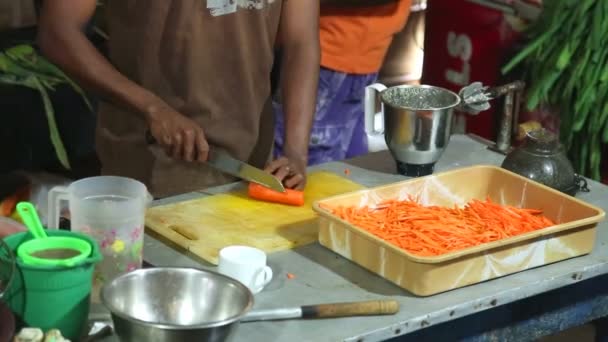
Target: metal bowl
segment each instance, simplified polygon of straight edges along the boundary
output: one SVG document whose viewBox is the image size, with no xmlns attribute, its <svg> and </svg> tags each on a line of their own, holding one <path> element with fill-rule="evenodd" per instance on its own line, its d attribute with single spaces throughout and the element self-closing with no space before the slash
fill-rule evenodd
<svg viewBox="0 0 608 342">
<path fill-rule="evenodd" d="M 225 341 L 229 338 L 240 318 L 252 308 L 253 296 L 249 289 L 237 281 L 213 272 L 189 268 L 161 267 L 137 270 L 118 277 L 106 284 L 102 290 L 101 297 L 104 304 L 111 312 L 115 330 L 121 341 L 176 342 L 183 341 Z"/>
</svg>

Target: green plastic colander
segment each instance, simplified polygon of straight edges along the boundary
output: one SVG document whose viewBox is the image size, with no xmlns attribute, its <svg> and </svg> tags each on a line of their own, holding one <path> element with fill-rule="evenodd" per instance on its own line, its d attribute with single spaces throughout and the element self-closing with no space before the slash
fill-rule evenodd
<svg viewBox="0 0 608 342">
<path fill-rule="evenodd" d="M 62 236 L 52 237 L 48 237 L 41 223 L 34 206 L 29 202 L 21 202 L 17 204 L 17 210 L 26 226 L 35 238 L 23 243 L 18 247 L 17 252 L 18 257 L 26 264 L 44 266 L 61 266 L 70 267 L 78 264 L 82 262 L 90 256 L 92 248 L 89 242 L 85 240 L 73 237 Z"/>
</svg>

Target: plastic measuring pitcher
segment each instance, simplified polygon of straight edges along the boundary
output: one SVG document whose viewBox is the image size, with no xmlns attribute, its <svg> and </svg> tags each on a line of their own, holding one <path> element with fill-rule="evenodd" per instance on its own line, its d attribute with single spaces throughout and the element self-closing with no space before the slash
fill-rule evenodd
<svg viewBox="0 0 608 342">
<path fill-rule="evenodd" d="M 65 201 L 69 202 L 71 230 L 89 235 L 99 244 L 103 259 L 96 267 L 94 277 L 92 297 L 94 302 L 99 302 L 99 291 L 105 282 L 126 272 L 140 268 L 142 264 L 143 241 L 145 214 L 148 203 L 152 199 L 143 183 L 130 178 L 111 176 L 101 176 L 82 179 L 75 182 L 66 187 L 55 187 L 49 192 L 48 209 L 49 227 L 58 227 L 61 203 Z"/>
</svg>

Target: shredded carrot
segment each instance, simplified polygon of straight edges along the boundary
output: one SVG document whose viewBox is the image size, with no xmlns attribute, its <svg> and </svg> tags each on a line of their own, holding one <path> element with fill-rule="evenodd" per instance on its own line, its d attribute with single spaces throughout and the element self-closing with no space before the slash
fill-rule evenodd
<svg viewBox="0 0 608 342">
<path fill-rule="evenodd" d="M 541 210 L 521 208 L 497 204 L 488 199 L 486 201 L 472 200 L 462 208 L 457 207 L 451 208 L 436 206 L 422 206 L 414 197 L 403 201 L 393 200 L 388 200 L 374 206 L 325 208 L 340 218 L 375 235 L 376 236 L 413 254 L 423 256 L 435 256 L 522 234 L 555 225 L 555 223 L 543 215 Z"/>
<path fill-rule="evenodd" d="M 349 176 L 351 172 L 350 169 L 346 168 L 344 170 L 344 174 L 347 176 Z"/>
<path fill-rule="evenodd" d="M 291 273 L 287 273 L 287 275 L 286 275 L 288 279 L 294 279 L 295 277 L 295 275 Z"/>
</svg>

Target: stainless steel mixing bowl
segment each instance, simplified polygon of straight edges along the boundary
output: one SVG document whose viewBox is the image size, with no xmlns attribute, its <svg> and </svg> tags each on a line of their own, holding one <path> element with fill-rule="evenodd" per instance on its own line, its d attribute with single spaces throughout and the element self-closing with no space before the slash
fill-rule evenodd
<svg viewBox="0 0 608 342">
<path fill-rule="evenodd" d="M 189 341 L 227 341 L 242 316 L 252 308 L 253 296 L 249 289 L 237 281 L 213 272 L 189 268 L 159 267 L 134 271 L 116 278 L 105 285 L 101 295 L 104 305 L 110 310 L 116 333 L 122 341 L 170 342 Z"/>
</svg>

